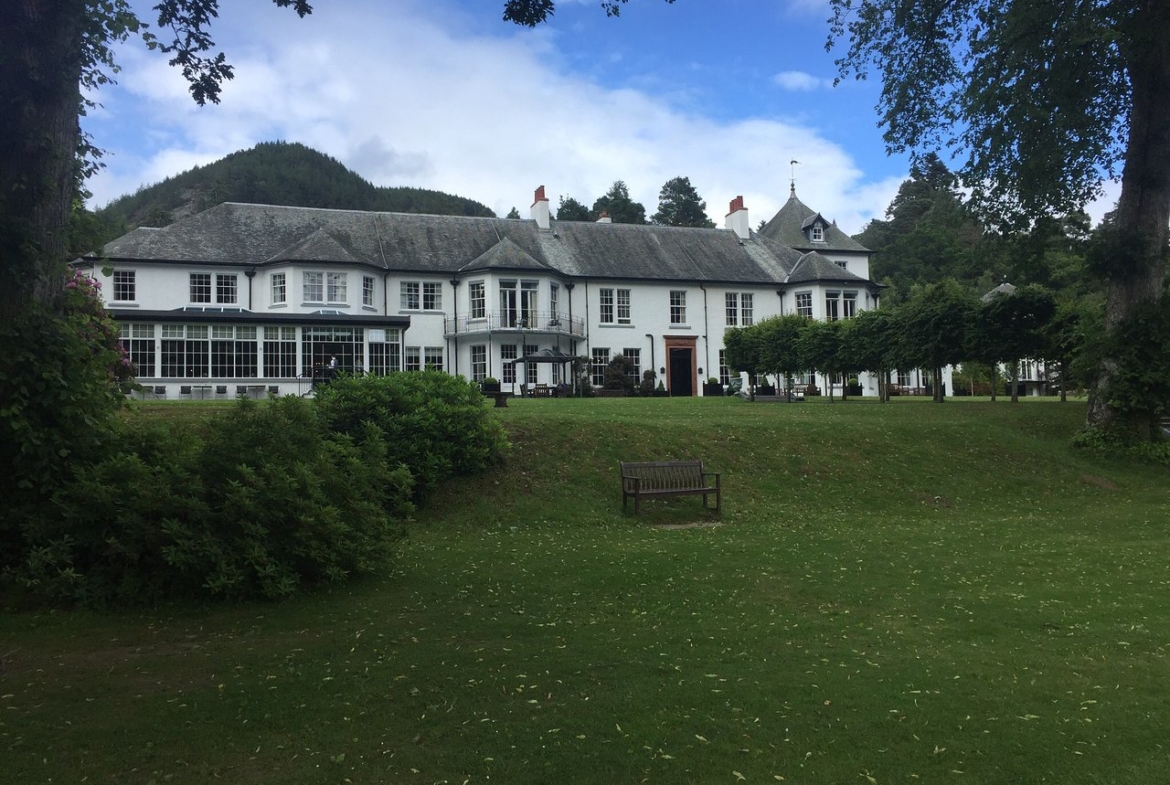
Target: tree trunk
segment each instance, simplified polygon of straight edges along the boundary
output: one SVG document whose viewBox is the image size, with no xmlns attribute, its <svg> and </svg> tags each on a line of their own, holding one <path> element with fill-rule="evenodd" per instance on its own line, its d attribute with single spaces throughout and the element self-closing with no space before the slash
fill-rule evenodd
<svg viewBox="0 0 1170 785">
<path fill-rule="evenodd" d="M 1009 365 L 1010 371 L 1010 403 L 1019 403 L 1018 389 L 1019 383 L 1019 360 L 1012 360 Z"/>
<path fill-rule="evenodd" d="M 1167 264 L 1166 254 L 1170 220 L 1170 4 L 1163 2 L 1141 3 L 1130 23 L 1134 26 L 1126 32 L 1128 72 L 1133 98 L 1122 183 L 1115 221 L 1118 254 L 1108 279 L 1103 327 L 1106 335 L 1127 319 L 1143 304 L 1162 298 Z M 1119 425 L 1119 414 L 1109 403 L 1111 387 L 1120 370 L 1115 358 L 1103 357 L 1090 393 L 1086 421 L 1087 427 L 1106 428 Z M 1155 422 L 1135 423 L 1139 432 L 1156 433 Z"/>
<path fill-rule="evenodd" d="M 942 387 L 942 368 L 938 366 L 933 368 L 931 373 L 933 382 L 933 402 L 941 403 L 945 401 L 944 391 Z"/>
<path fill-rule="evenodd" d="M 5 0 L 0 27 L 0 111 L 5 116 L 0 126 L 0 266 L 5 284 L 0 288 L 0 323 L 7 323 L 31 303 L 55 304 L 63 288 L 62 267 L 67 260 L 67 227 L 73 199 L 77 191 L 76 156 L 80 142 L 79 115 L 81 96 L 79 86 L 83 57 L 82 27 L 86 13 L 86 0 Z"/>
</svg>

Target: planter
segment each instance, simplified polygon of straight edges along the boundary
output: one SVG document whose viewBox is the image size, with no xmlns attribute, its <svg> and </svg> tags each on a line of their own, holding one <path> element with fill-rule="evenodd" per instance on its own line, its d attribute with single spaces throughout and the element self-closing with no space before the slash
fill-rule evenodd
<svg viewBox="0 0 1170 785">
<path fill-rule="evenodd" d="M 501 392 L 501 384 L 498 382 L 481 382 L 481 388 L 483 393 L 488 394 L 492 394 Z"/>
<path fill-rule="evenodd" d="M 755 391 L 757 395 L 774 396 L 777 394 L 776 387 L 773 385 L 758 385 Z"/>
<path fill-rule="evenodd" d="M 702 385 L 703 395 L 706 396 L 723 396 L 724 392 L 722 384 L 713 384 L 705 383 Z"/>
<path fill-rule="evenodd" d="M 851 396 L 862 396 L 863 392 L 863 387 L 860 384 L 856 385 L 847 385 L 845 389 L 846 395 Z"/>
</svg>

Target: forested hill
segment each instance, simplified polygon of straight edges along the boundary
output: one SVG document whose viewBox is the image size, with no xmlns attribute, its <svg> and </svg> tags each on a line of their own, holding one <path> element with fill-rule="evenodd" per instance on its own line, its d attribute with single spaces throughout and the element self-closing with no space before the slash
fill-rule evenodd
<svg viewBox="0 0 1170 785">
<path fill-rule="evenodd" d="M 178 219 L 226 201 L 327 208 L 493 217 L 495 213 L 484 205 L 469 199 L 436 191 L 409 187 L 376 187 L 331 157 L 298 143 L 266 142 L 249 149 L 231 154 L 216 162 L 190 170 L 115 200 L 96 213 L 110 239 L 138 226 L 164 226 Z"/>
</svg>

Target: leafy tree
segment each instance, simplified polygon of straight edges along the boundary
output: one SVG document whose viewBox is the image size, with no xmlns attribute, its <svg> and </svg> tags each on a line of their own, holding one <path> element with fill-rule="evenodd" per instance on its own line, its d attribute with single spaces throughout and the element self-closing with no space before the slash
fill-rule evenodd
<svg viewBox="0 0 1170 785">
<path fill-rule="evenodd" d="M 506 0 L 503 20 L 530 27 L 534 27 L 545 22 L 555 13 L 555 0 Z M 620 15 L 621 6 L 629 0 L 602 0 L 601 5 L 606 12 L 607 16 L 615 17 Z M 675 0 L 666 0 L 668 4 Z"/>
<path fill-rule="evenodd" d="M 514 205 L 509 212 L 505 217 L 507 219 L 520 219 L 520 214 L 517 208 Z"/>
<path fill-rule="evenodd" d="M 765 372 L 784 380 L 786 389 L 791 396 L 793 375 L 808 369 L 800 348 L 800 337 L 812 322 L 803 316 L 792 314 L 782 316 L 767 318 L 746 329 L 759 331 L 760 363 Z"/>
<path fill-rule="evenodd" d="M 910 179 L 903 182 L 886 212 L 887 221 L 873 220 L 857 238 L 864 245 L 874 251 L 871 268 L 874 278 L 891 285 L 886 300 L 894 304 L 908 295 L 911 285 L 936 282 L 948 278 L 969 281 L 987 272 L 987 260 L 979 252 L 984 230 L 969 213 L 957 190 L 957 178 L 934 153 L 929 153 L 912 164 Z"/>
<path fill-rule="evenodd" d="M 687 177 L 675 177 L 665 183 L 660 191 L 658 212 L 651 217 L 651 223 L 670 226 L 712 228 L 716 225 L 706 215 L 706 202 L 701 199 Z"/>
<path fill-rule="evenodd" d="M 979 331 L 984 337 L 985 350 L 982 354 L 987 359 L 1008 365 L 1011 402 L 1018 402 L 1018 385 L 1020 360 L 1026 358 L 1039 359 L 1045 348 L 1045 331 L 1055 312 L 1055 300 L 1051 292 L 1043 287 L 1034 284 L 1018 288 L 1012 293 L 995 293 L 981 305 L 979 319 L 987 328 Z"/>
<path fill-rule="evenodd" d="M 884 86 L 879 105 L 888 148 L 894 151 L 936 149 L 947 143 L 967 151 L 960 173 L 976 204 L 999 226 L 1020 226 L 1042 215 L 1070 213 L 1101 193 L 1102 178 L 1121 172 L 1121 193 L 1107 249 L 1096 269 L 1108 287 L 1102 328 L 1111 335 L 1130 331 L 1127 322 L 1161 312 L 1170 234 L 1170 84 L 1170 3 L 1096 0 L 1075 4 L 980 0 L 832 0 L 830 43 L 847 38 L 848 50 L 838 61 L 841 75 L 864 77 L 870 64 L 881 66 Z M 1090 397 L 1086 425 L 1107 430 L 1123 424 L 1118 401 L 1139 399 L 1142 370 L 1122 367 L 1122 352 L 1104 353 Z M 1155 434 L 1152 419 L 1138 424 L 1135 433 Z M 1115 395 L 1111 387 L 1124 376 L 1125 396 Z M 1152 383 L 1146 394 L 1155 399 L 1161 387 Z"/>
<path fill-rule="evenodd" d="M 901 365 L 929 368 L 932 374 L 933 397 L 935 402 L 943 402 L 942 375 L 943 366 L 959 364 L 965 358 L 977 308 L 977 299 L 952 279 L 916 288 L 907 301 L 900 305 L 898 321 Z"/>
<path fill-rule="evenodd" d="M 867 371 L 875 374 L 878 380 L 878 396 L 880 401 L 888 403 L 888 371 L 897 365 L 894 337 L 896 332 L 896 320 L 897 309 L 888 307 L 863 311 L 848 322 L 842 348 L 846 368 L 851 371 Z"/>
<path fill-rule="evenodd" d="M 608 192 L 593 203 L 592 214 L 593 219 L 600 218 L 603 213 L 608 214 L 613 223 L 646 224 L 645 209 L 642 204 L 633 201 L 630 197 L 628 187 L 624 181 L 619 180 L 614 182 Z"/>
<path fill-rule="evenodd" d="M 833 381 L 836 376 L 844 371 L 846 359 L 842 351 L 843 343 L 843 330 L 841 321 L 806 321 L 796 344 L 796 349 L 806 369 L 818 372 L 825 378 L 828 390 L 829 400 L 833 401 Z"/>
<path fill-rule="evenodd" d="M 1044 358 L 1056 365 L 1060 390 L 1060 400 L 1064 403 L 1067 399 L 1067 390 L 1074 385 L 1079 386 L 1083 380 L 1077 379 L 1073 369 L 1086 344 L 1086 330 L 1093 321 L 1086 300 L 1061 299 L 1057 301 L 1055 311 L 1044 332 L 1045 346 L 1043 353 Z"/>
<path fill-rule="evenodd" d="M 592 221 L 588 208 L 572 197 L 563 195 L 560 196 L 556 219 L 559 221 Z"/>
</svg>

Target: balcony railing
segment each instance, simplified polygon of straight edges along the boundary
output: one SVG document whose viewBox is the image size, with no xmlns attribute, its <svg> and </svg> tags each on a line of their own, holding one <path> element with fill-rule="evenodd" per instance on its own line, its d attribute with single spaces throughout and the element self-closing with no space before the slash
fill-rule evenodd
<svg viewBox="0 0 1170 785">
<path fill-rule="evenodd" d="M 565 314 L 546 312 L 528 312 L 523 319 L 518 313 L 488 314 L 484 317 L 475 318 L 464 316 L 444 319 L 445 336 L 449 337 L 466 334 L 478 334 L 499 332 L 584 337 L 584 319 L 577 317 L 570 317 Z"/>
</svg>

